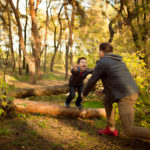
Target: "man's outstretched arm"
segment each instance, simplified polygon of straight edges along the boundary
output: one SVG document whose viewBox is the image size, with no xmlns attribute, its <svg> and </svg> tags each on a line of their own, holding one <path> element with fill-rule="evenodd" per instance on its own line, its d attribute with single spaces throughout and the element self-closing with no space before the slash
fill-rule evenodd
<svg viewBox="0 0 150 150">
<path fill-rule="evenodd" d="M 95 85 L 96 83 L 100 78 L 104 71 L 104 67 L 101 62 L 99 62 L 94 69 L 92 75 L 88 81 L 85 87 L 83 92 L 83 96 L 87 96 L 88 94 Z"/>
</svg>

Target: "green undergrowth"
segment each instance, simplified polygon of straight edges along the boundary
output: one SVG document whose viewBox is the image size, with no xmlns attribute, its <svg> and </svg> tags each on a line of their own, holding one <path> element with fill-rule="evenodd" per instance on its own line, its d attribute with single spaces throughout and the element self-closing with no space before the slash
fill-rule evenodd
<svg viewBox="0 0 150 150">
<path fill-rule="evenodd" d="M 65 81 L 65 75 L 61 73 L 60 74 L 58 73 L 53 72 L 50 72 L 42 74 L 42 80 L 52 80 L 61 81 Z"/>
</svg>

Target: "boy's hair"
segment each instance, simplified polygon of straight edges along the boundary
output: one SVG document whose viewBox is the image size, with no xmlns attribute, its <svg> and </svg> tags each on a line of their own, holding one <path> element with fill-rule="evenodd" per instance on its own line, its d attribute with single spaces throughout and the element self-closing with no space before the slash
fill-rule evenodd
<svg viewBox="0 0 150 150">
<path fill-rule="evenodd" d="M 104 53 L 113 52 L 113 48 L 111 44 L 109 43 L 101 43 L 99 46 L 99 50 L 103 51 Z"/>
<path fill-rule="evenodd" d="M 77 63 L 79 64 L 82 59 L 86 59 L 85 60 L 87 59 L 84 57 L 80 57 L 79 59 L 78 57 Z"/>
</svg>

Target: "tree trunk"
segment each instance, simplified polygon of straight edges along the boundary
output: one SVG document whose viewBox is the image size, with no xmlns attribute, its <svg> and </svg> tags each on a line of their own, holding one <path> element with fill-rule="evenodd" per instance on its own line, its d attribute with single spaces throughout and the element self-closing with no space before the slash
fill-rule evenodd
<svg viewBox="0 0 150 150">
<path fill-rule="evenodd" d="M 8 17 L 9 27 L 9 42 L 11 53 L 12 60 L 13 64 L 12 62 L 13 66 L 13 73 L 15 70 L 16 66 L 14 53 L 13 44 L 12 35 L 11 24 L 10 11 L 8 3 L 6 4 L 7 6 Z"/>
<path fill-rule="evenodd" d="M 30 113 L 36 113 L 48 115 L 57 116 L 57 117 L 64 116 L 74 118 L 98 118 L 102 117 L 106 118 L 106 113 L 104 108 L 97 108 L 79 109 L 75 107 L 67 108 L 64 106 L 53 104 L 46 103 L 42 102 L 31 101 L 27 100 L 15 99 L 12 103 L 14 108 L 17 112 Z"/>
<path fill-rule="evenodd" d="M 50 6 L 51 2 L 52 1 L 49 1 L 48 5 L 46 0 L 46 20 L 45 33 L 44 47 L 45 54 L 44 52 L 44 72 L 46 72 L 46 61 L 47 47 L 47 30 L 49 18 L 49 15 L 48 10 Z"/>
<path fill-rule="evenodd" d="M 44 60 L 44 72 L 46 72 L 46 61 L 47 49 L 47 45 L 46 43 L 45 47 Z"/>
<path fill-rule="evenodd" d="M 68 79 L 68 61 L 69 49 L 68 42 L 66 42 L 66 50 L 65 63 L 65 79 Z"/>
<path fill-rule="evenodd" d="M 26 17 L 24 31 L 24 43 L 26 48 L 26 43 L 27 35 L 27 31 L 28 19 L 28 15 L 27 10 L 28 0 L 26 0 Z M 26 64 L 24 54 L 23 55 L 23 69 L 27 68 L 26 67 Z M 26 69 L 26 73 L 29 73 L 27 71 Z"/>
<path fill-rule="evenodd" d="M 55 25 L 54 36 L 54 53 L 52 57 L 50 67 L 50 71 L 53 72 L 54 61 L 56 56 L 57 50 L 58 52 L 58 47 L 56 45 L 56 34 L 57 34 L 56 30 L 57 32 L 56 27 Z"/>
<path fill-rule="evenodd" d="M 22 71 L 21 62 L 21 47 L 19 42 L 19 74 L 22 75 Z"/>
<path fill-rule="evenodd" d="M 72 38 L 74 26 L 74 22 L 75 10 L 75 0 L 72 0 L 72 10 L 71 23 L 69 27 L 69 39 L 70 53 L 70 66 L 73 67 L 73 39 Z"/>
<path fill-rule="evenodd" d="M 32 61 L 28 63 L 29 70 L 30 78 L 29 82 L 32 84 L 36 84 L 36 66 L 34 58 L 32 58 L 33 60 Z"/>
<path fill-rule="evenodd" d="M 63 4 L 60 9 L 58 15 L 58 19 L 60 27 L 58 28 L 60 28 L 59 31 L 59 37 L 57 41 L 57 28 L 52 17 L 52 16 L 51 14 L 51 19 L 55 29 L 54 30 L 54 49 L 55 47 L 54 52 L 51 62 L 50 69 L 51 73 L 53 70 L 54 63 L 57 52 L 59 47 L 61 43 L 62 31 L 62 25 L 60 17 L 60 14 L 64 5 L 65 4 Z"/>
<path fill-rule="evenodd" d="M 38 77 L 39 80 L 41 77 L 40 68 L 40 64 L 41 48 L 41 41 L 37 26 L 36 14 L 36 10 L 37 9 L 39 2 L 38 0 L 36 4 L 36 8 L 35 10 L 34 5 L 34 0 L 29 0 L 30 7 L 30 11 L 32 23 L 32 33 L 31 33 L 33 37 L 33 41 L 34 45 L 33 45 L 35 52 L 34 56 L 35 56 L 36 69 Z"/>
<path fill-rule="evenodd" d="M 30 83 L 35 84 L 36 82 L 35 70 L 34 65 L 35 67 L 35 63 L 36 62 L 32 61 L 32 57 L 29 57 L 28 52 L 27 54 L 26 50 L 23 37 L 22 34 L 22 29 L 20 20 L 19 15 L 16 9 L 15 8 L 13 3 L 12 0 L 9 0 L 9 2 L 13 10 L 17 23 L 18 30 L 19 42 L 21 46 L 21 48 L 22 50 L 27 63 L 29 64 L 29 71 L 31 71 L 30 74 Z"/>
<path fill-rule="evenodd" d="M 26 72 L 28 75 L 29 71 L 29 66 L 30 65 L 26 64 Z"/>
<path fill-rule="evenodd" d="M 69 49 L 69 37 L 68 39 L 68 43 L 67 40 L 67 36 L 68 32 L 65 36 L 66 45 L 66 49 L 65 62 L 65 79 L 68 79 L 68 63 Z M 68 22 L 68 28 L 70 25 L 69 20 L 67 12 L 67 0 L 64 0 L 65 8 L 65 17 L 67 18 Z"/>
<path fill-rule="evenodd" d="M 69 92 L 69 88 L 68 84 L 64 84 L 66 85 L 58 85 L 46 87 L 40 88 L 21 88 L 23 89 L 18 88 L 17 90 L 15 89 L 16 90 L 11 90 L 8 95 L 12 97 L 19 98 L 25 97 L 36 96 L 48 96 L 61 94 L 65 94 Z"/>
</svg>

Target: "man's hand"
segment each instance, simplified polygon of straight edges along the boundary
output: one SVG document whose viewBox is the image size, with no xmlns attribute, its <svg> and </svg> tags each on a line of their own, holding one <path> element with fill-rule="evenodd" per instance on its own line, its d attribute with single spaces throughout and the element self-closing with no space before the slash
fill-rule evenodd
<svg viewBox="0 0 150 150">
<path fill-rule="evenodd" d="M 104 94 L 103 91 L 104 90 L 100 90 L 95 92 L 96 96 L 102 96 Z"/>
</svg>

